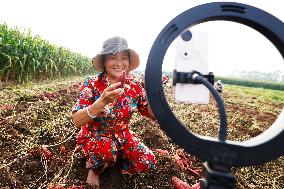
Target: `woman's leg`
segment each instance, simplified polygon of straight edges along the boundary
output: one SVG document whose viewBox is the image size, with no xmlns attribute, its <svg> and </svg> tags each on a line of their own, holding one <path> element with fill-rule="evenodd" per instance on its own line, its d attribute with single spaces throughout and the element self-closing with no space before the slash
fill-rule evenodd
<svg viewBox="0 0 284 189">
<path fill-rule="evenodd" d="M 106 167 L 111 166 L 116 162 L 117 156 L 117 144 L 111 139 L 107 137 L 95 136 L 97 137 L 90 138 L 82 147 L 83 156 L 87 157 L 86 168 L 90 170 L 89 171 L 88 176 L 86 182 L 94 186 L 99 186 L 99 175 L 103 172 Z"/>
<path fill-rule="evenodd" d="M 100 176 L 99 174 L 95 174 L 92 169 L 90 170 L 89 170 L 86 182 L 92 186 L 95 187 L 99 187 L 100 183 L 99 185 L 99 176 Z"/>
<path fill-rule="evenodd" d="M 156 162 L 155 157 L 152 151 L 146 146 L 142 143 L 140 141 L 131 130 L 126 136 L 127 138 L 126 142 L 119 151 L 118 154 L 121 161 L 120 164 L 121 168 L 121 172 L 124 174 L 134 174 L 134 175 L 141 172 L 147 172 L 155 169 Z"/>
</svg>

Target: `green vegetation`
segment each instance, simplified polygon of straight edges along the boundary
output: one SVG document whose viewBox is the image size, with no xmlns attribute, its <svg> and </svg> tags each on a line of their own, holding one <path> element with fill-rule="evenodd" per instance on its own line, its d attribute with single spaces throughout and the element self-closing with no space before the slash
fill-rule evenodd
<svg viewBox="0 0 284 189">
<path fill-rule="evenodd" d="M 234 85 L 243 86 L 258 88 L 270 89 L 284 91 L 284 83 L 282 82 L 273 82 L 253 80 L 248 80 L 236 78 L 220 77 L 217 76 L 215 79 L 216 80 L 220 79 L 224 84 Z"/>
<path fill-rule="evenodd" d="M 30 31 L 26 32 L 22 32 L 17 28 L 9 28 L 5 23 L 0 25 L 0 79 L 2 81 L 15 81 L 23 83 L 33 80 L 40 80 L 57 77 L 63 77 L 77 75 L 85 75 L 93 72 L 91 60 L 89 58 L 77 53 L 72 52 L 64 47 L 59 47 L 48 42 L 48 41 L 41 39 L 38 35 L 33 37 Z"/>
<path fill-rule="evenodd" d="M 250 96 L 255 96 L 264 98 L 271 101 L 276 102 L 283 103 L 284 101 L 284 91 L 275 90 L 260 88 L 255 88 L 242 86 L 230 85 L 225 85 L 225 90 L 228 91 L 233 92 L 237 92 L 238 94 L 242 94 L 242 93 L 246 94 Z"/>
</svg>

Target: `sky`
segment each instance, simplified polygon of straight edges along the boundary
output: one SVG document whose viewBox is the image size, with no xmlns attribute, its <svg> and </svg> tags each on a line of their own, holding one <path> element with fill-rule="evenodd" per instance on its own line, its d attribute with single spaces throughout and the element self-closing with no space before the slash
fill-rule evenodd
<svg viewBox="0 0 284 189">
<path fill-rule="evenodd" d="M 162 29 L 174 18 L 181 13 L 195 6 L 211 2 L 203 0 L 145 0 L 141 1 L 125 0 L 43 0 L 11 0 L 7 1 L 1 0 L 0 22 L 5 22 L 12 27 L 16 26 L 22 29 L 30 29 L 33 35 L 38 35 L 54 44 L 65 47 L 73 51 L 81 53 L 91 58 L 95 56 L 101 50 L 103 41 L 114 36 L 121 36 L 127 39 L 130 48 L 135 50 L 140 56 L 141 63 L 138 70 L 145 70 L 148 55 L 154 41 Z M 210 22 L 194 26 L 193 30 L 206 32 L 208 36 L 208 58 L 209 70 L 221 74 L 226 74 L 236 70 L 257 70 L 271 72 L 278 70 L 284 70 L 283 58 L 273 45 L 260 34 L 252 29 L 240 24 L 229 22 L 219 21 L 217 22 Z M 282 8 L 280 0 L 243 0 L 238 2 L 251 5 L 262 9 L 270 13 L 284 21 L 284 12 Z M 164 60 L 163 67 L 163 71 L 172 71 L 175 66 L 175 59 L 176 45 L 174 41 L 169 48 Z"/>
</svg>

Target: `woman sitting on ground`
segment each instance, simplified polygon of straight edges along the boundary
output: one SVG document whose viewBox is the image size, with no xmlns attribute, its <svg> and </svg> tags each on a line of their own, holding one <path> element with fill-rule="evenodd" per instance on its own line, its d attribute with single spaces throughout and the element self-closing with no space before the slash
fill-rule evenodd
<svg viewBox="0 0 284 189">
<path fill-rule="evenodd" d="M 122 173 L 135 174 L 152 170 L 155 168 L 156 162 L 153 152 L 144 145 L 129 128 L 131 116 L 137 109 L 141 115 L 154 119 L 153 114 L 148 104 L 145 91 L 140 81 L 131 76 L 130 72 L 139 66 L 139 57 L 136 52 L 128 48 L 127 41 L 120 37 L 114 37 L 104 41 L 102 51 L 93 59 L 94 69 L 101 72 L 94 77 L 88 77 L 84 82 L 77 100 L 72 110 L 72 117 L 75 126 L 81 129 L 77 137 L 77 144 L 81 149 L 82 156 L 87 158 L 86 167 L 89 170 L 86 182 L 95 187 L 99 187 L 99 177 L 106 167 L 112 166 L 118 161 Z"/>
</svg>

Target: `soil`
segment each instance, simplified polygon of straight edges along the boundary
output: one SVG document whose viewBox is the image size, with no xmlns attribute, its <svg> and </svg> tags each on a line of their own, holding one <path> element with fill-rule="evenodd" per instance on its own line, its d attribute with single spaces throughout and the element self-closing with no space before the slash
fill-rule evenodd
<svg viewBox="0 0 284 189">
<path fill-rule="evenodd" d="M 58 188 L 92 188 L 85 182 L 87 174 L 85 167 L 85 159 L 81 158 L 78 152 L 74 154 L 76 134 L 80 131 L 73 126 L 70 111 L 78 95 L 81 82 L 84 78 L 73 78 L 68 80 L 41 82 L 43 83 L 21 86 L 2 84 L 0 95 L 0 188 Z M 136 176 L 122 175 L 115 166 L 106 169 L 100 179 L 101 188 L 110 188 L 141 189 L 152 188 L 173 189 L 172 177 L 177 177 L 191 185 L 199 182 L 202 176 L 194 174 L 186 168 L 182 170 L 175 158 L 178 153 L 182 153 L 188 162 L 192 163 L 190 167 L 196 170 L 202 169 L 202 160 L 197 157 L 188 154 L 181 149 L 166 135 L 157 122 L 142 117 L 138 114 L 134 114 L 131 123 L 131 128 L 148 147 L 153 150 L 158 163 L 155 171 Z M 268 128 L 275 120 L 283 108 L 284 103 L 274 103 L 258 97 L 241 95 L 230 91 L 224 91 L 222 95 L 228 112 L 228 139 L 232 140 L 243 141 L 258 135 Z M 210 105 L 199 105 L 181 104 L 174 102 L 171 95 L 173 89 L 169 86 L 165 86 L 165 91 L 168 103 L 179 120 L 194 133 L 213 137 L 217 137 L 219 126 L 218 112 L 214 101 L 211 96 Z M 243 168 L 234 168 L 233 172 L 237 179 L 236 188 L 242 189 L 247 188 L 284 188 L 284 156 L 260 166 L 254 166 Z M 168 154 L 161 153 L 158 149 L 167 150 Z"/>
</svg>

